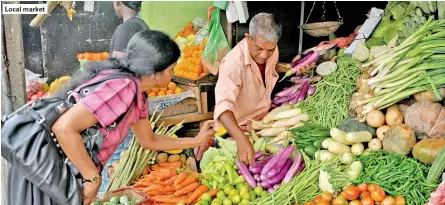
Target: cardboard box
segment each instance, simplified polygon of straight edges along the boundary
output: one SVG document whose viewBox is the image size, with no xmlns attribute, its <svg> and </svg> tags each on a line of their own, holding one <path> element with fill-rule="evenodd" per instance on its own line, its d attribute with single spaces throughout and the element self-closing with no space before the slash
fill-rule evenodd
<svg viewBox="0 0 445 205">
<path fill-rule="evenodd" d="M 167 107 L 175 105 L 184 100 L 189 98 L 196 99 L 196 96 L 194 92 L 190 90 L 187 90 L 182 93 L 178 94 L 164 96 L 160 97 L 148 98 L 149 113 L 150 115 L 154 113 L 155 112 L 159 112 L 166 109 Z M 163 116 L 168 116 L 173 115 L 168 113 L 163 113 Z"/>
<path fill-rule="evenodd" d="M 140 201 L 134 205 L 149 205 L 149 198 L 142 192 L 136 189 L 129 187 L 125 188 L 123 188 L 116 190 L 111 191 L 105 194 L 105 195 L 102 200 L 98 201 L 102 203 L 105 202 L 110 201 L 112 197 L 113 197 L 119 196 L 117 197 L 127 196 L 131 202 L 132 199 L 133 200 L 138 200 Z"/>
</svg>

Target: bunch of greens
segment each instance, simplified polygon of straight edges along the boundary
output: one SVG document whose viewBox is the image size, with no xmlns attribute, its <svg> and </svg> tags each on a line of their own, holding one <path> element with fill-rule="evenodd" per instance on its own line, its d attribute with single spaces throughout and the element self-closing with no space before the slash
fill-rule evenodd
<svg viewBox="0 0 445 205">
<path fill-rule="evenodd" d="M 313 157 L 315 153 L 318 149 L 322 148 L 322 142 L 327 138 L 330 136 L 330 129 L 321 126 L 316 124 L 309 123 L 305 123 L 303 126 L 295 128 L 290 130 L 293 136 L 293 143 L 298 149 L 303 150 L 310 156 Z"/>
<path fill-rule="evenodd" d="M 328 128 L 337 127 L 342 121 L 348 117 L 348 108 L 350 101 L 350 96 L 355 90 L 355 85 L 356 79 L 362 74 L 359 68 L 360 62 L 354 59 L 349 55 L 344 55 L 344 50 L 340 50 L 337 60 L 337 65 L 338 67 L 336 71 L 330 75 L 325 77 L 316 84 L 317 89 L 314 95 L 310 96 L 305 100 L 296 105 L 311 117 L 310 121 L 312 122 Z"/>
<path fill-rule="evenodd" d="M 407 205 L 412 205 L 423 204 L 429 200 L 430 193 L 434 191 L 438 187 L 438 183 L 429 183 L 426 178 L 428 173 L 429 167 L 412 158 L 410 158 L 396 154 L 391 154 L 383 150 L 371 153 L 359 156 L 358 159 L 363 163 L 363 170 L 356 181 L 354 181 L 355 184 L 366 183 L 366 184 L 375 183 L 381 187 L 392 196 L 400 195 L 405 197 Z"/>
</svg>

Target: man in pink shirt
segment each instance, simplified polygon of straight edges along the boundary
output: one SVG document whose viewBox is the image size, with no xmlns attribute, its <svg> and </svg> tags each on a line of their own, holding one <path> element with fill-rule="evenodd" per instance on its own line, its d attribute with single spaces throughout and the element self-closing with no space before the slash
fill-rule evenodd
<svg viewBox="0 0 445 205">
<path fill-rule="evenodd" d="M 282 32 L 281 27 L 272 14 L 264 13 L 259 13 L 252 18 L 249 27 L 249 34 L 245 33 L 245 37 L 222 61 L 219 68 L 219 78 L 215 89 L 216 105 L 214 113 L 214 117 L 218 126 L 222 125 L 237 142 L 238 159 L 247 164 L 252 164 L 254 161 L 254 153 L 253 146 L 243 132 L 250 131 L 251 120 L 259 120 L 267 114 L 271 106 L 271 97 L 272 91 L 278 79 L 278 72 L 287 72 L 286 68 L 277 65 L 279 56 L 277 44 Z M 300 59 L 298 55 L 293 61 Z"/>
</svg>

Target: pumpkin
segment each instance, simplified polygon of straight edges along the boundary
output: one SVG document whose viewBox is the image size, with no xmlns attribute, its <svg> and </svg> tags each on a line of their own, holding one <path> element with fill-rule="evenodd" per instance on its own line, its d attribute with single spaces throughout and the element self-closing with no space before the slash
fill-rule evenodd
<svg viewBox="0 0 445 205">
<path fill-rule="evenodd" d="M 351 117 L 346 118 L 339 127 L 339 129 L 344 131 L 348 133 L 349 132 L 368 131 L 374 136 L 376 136 L 376 129 L 370 126 L 366 123 L 360 122 Z"/>
<path fill-rule="evenodd" d="M 415 144 L 415 145 L 412 152 L 413 156 L 420 161 L 425 164 L 429 164 L 429 165 L 433 163 L 441 150 L 444 147 L 445 143 L 445 139 L 443 138 L 426 138 L 421 141 Z"/>
</svg>

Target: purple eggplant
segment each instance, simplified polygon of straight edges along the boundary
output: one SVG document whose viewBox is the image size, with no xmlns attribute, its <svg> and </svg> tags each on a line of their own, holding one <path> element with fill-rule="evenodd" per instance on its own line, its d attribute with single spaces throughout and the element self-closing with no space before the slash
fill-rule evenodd
<svg viewBox="0 0 445 205">
<path fill-rule="evenodd" d="M 255 160 L 257 160 L 263 156 L 265 154 L 262 152 L 256 152 L 254 156 Z"/>
<path fill-rule="evenodd" d="M 260 174 L 263 167 L 263 165 L 251 165 L 253 166 L 249 166 L 249 168 L 248 168 L 251 173 L 254 174 Z"/>
<path fill-rule="evenodd" d="M 308 90 L 308 95 L 311 96 L 316 92 L 316 87 L 314 86 L 310 86 Z"/>
<path fill-rule="evenodd" d="M 302 161 L 300 166 L 297 171 L 297 173 L 300 173 L 304 170 L 305 166 L 305 162 L 303 161 Z"/>
<path fill-rule="evenodd" d="M 265 175 L 261 174 L 260 177 L 261 182 L 262 181 L 266 181 L 268 179 L 267 175 Z"/>
<path fill-rule="evenodd" d="M 280 172 L 271 178 L 270 178 L 266 181 L 270 184 L 276 184 L 281 182 L 285 176 L 292 164 L 292 160 L 290 159 L 288 159 L 285 163 L 284 167 L 282 168 Z"/>
<path fill-rule="evenodd" d="M 259 184 L 264 188 L 269 188 L 273 186 L 266 181 L 263 181 Z"/>
<path fill-rule="evenodd" d="M 313 50 L 311 51 L 310 51 L 307 53 L 303 55 L 302 55 L 300 59 L 291 63 L 291 67 L 293 68 L 299 64 L 300 64 L 311 56 L 314 52 Z"/>
<path fill-rule="evenodd" d="M 266 168 L 267 165 L 264 167 L 261 173 L 262 174 L 268 174 L 268 176 L 273 176 L 276 174 L 278 174 L 285 164 L 287 159 L 289 159 L 289 158 L 294 151 L 295 149 L 294 145 L 291 145 L 283 151 L 281 155 L 277 158 L 276 162 L 272 168 L 271 168 L 263 173 L 263 172 Z M 271 174 L 273 175 L 270 175 Z"/>
<path fill-rule="evenodd" d="M 276 94 L 277 97 L 284 97 L 290 95 L 296 91 L 299 87 L 301 85 L 296 84 L 288 88 L 286 88 L 282 91 Z"/>
<path fill-rule="evenodd" d="M 271 187 L 266 190 L 270 193 L 272 193 L 275 189 L 273 187 Z"/>
<path fill-rule="evenodd" d="M 280 185 L 281 184 L 276 184 L 272 187 L 275 189 L 277 189 Z"/>
<path fill-rule="evenodd" d="M 290 79 L 290 81 L 294 81 L 302 78 L 304 76 L 298 75 L 295 76 Z"/>
<path fill-rule="evenodd" d="M 297 102 L 299 102 L 303 101 L 306 97 L 310 83 L 311 82 L 306 82 L 302 87 L 302 89 L 300 91 Z"/>
<path fill-rule="evenodd" d="M 260 175 L 258 174 L 254 174 L 253 177 L 255 180 L 255 181 L 259 182 L 260 180 Z"/>
<path fill-rule="evenodd" d="M 312 51 L 308 53 L 304 57 L 300 59 L 301 61 L 302 62 L 298 62 L 295 66 L 292 66 L 293 73 L 296 73 L 299 69 L 303 68 L 303 67 L 313 63 L 317 61 L 319 56 L 319 52 L 315 51 Z"/>
<path fill-rule="evenodd" d="M 283 180 L 283 183 L 287 183 L 291 181 L 292 179 L 296 174 L 300 166 L 301 162 L 301 154 L 297 152 L 294 160 L 291 166 L 285 176 Z"/>
<path fill-rule="evenodd" d="M 236 162 L 236 163 L 241 173 L 245 180 L 251 188 L 255 188 L 256 186 L 256 182 L 249 171 L 247 167 L 243 162 L 239 161 Z"/>
</svg>

